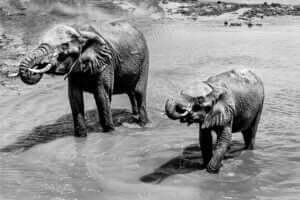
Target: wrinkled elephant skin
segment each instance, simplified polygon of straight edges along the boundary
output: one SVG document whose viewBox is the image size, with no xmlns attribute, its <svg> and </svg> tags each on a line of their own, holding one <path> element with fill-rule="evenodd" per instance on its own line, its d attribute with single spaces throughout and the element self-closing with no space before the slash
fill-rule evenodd
<svg viewBox="0 0 300 200">
<path fill-rule="evenodd" d="M 143 127 L 148 121 L 146 106 L 146 96 L 149 62 L 149 57 L 148 48 L 144 37 L 142 33 L 128 23 L 121 21 L 115 21 L 117 22 L 105 23 L 95 27 L 90 26 L 86 27 L 79 27 L 63 25 L 57 25 L 48 30 L 42 38 L 39 47 L 27 55 L 20 63 L 19 70 L 22 81 L 28 84 L 35 84 L 39 82 L 43 73 L 58 75 L 65 75 L 68 79 L 68 85 L 69 99 L 73 116 L 75 133 L 76 136 L 86 136 L 87 132 L 84 115 L 83 91 L 93 93 L 98 110 L 100 122 L 104 131 L 110 131 L 114 129 L 111 110 L 111 99 L 113 94 L 128 94 L 131 103 L 133 114 L 137 116 L 139 124 Z"/>
<path fill-rule="evenodd" d="M 222 164 L 221 163 L 224 156 L 230 145 L 232 137 L 232 133 L 241 132 L 243 136 L 245 144 L 245 149 L 253 149 L 258 125 L 263 108 L 264 98 L 264 89 L 262 81 L 250 70 L 242 69 L 244 70 L 234 70 L 222 73 L 218 75 L 214 76 L 203 82 L 195 84 L 181 92 L 181 98 L 178 100 L 168 100 L 165 107 L 167 116 L 173 120 L 178 119 L 189 124 L 194 123 L 199 123 L 199 140 L 204 162 L 208 171 L 214 173 L 218 172 Z M 212 142 L 212 132 L 217 133 L 217 141 L 214 149 Z"/>
</svg>

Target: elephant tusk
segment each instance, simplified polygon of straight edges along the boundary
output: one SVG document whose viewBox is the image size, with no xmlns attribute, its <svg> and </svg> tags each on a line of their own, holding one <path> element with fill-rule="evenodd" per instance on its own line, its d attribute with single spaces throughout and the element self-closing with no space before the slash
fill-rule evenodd
<svg viewBox="0 0 300 200">
<path fill-rule="evenodd" d="M 182 106 L 179 111 L 178 108 L 178 104 L 172 99 L 168 99 L 165 105 L 165 112 L 166 114 L 169 118 L 174 120 L 182 118 L 187 116 L 188 114 L 189 116 L 190 111 L 189 107 L 182 108 Z"/>
<path fill-rule="evenodd" d="M 19 72 L 10 72 L 6 75 L 9 77 L 16 77 L 20 75 Z"/>
<path fill-rule="evenodd" d="M 188 115 L 189 113 L 189 111 L 187 110 L 183 113 L 179 115 L 182 117 L 184 117 Z"/>
<path fill-rule="evenodd" d="M 51 64 L 47 64 L 46 67 L 45 67 L 41 69 L 37 69 L 27 68 L 30 72 L 37 73 L 39 74 L 44 73 L 48 71 L 52 68 L 52 65 Z"/>
</svg>

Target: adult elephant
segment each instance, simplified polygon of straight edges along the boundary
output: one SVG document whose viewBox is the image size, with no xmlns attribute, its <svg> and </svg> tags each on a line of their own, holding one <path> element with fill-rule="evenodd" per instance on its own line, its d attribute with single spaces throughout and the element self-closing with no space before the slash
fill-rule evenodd
<svg viewBox="0 0 300 200">
<path fill-rule="evenodd" d="M 241 131 L 245 142 L 245 149 L 253 149 L 256 133 L 262 110 L 264 101 L 264 89 L 262 81 L 252 72 L 248 70 L 232 70 L 209 78 L 208 80 L 196 84 L 181 92 L 181 98 L 177 100 L 168 99 L 166 103 L 165 110 L 168 117 L 174 120 L 179 119 L 183 122 L 190 124 L 195 122 L 199 123 L 199 140 L 203 158 L 205 164 L 208 172 L 218 172 L 223 158 L 230 145 L 232 137 L 232 133 Z M 213 149 L 212 138 L 212 130 L 217 134 L 217 139 L 215 149 Z"/>
<path fill-rule="evenodd" d="M 74 122 L 75 136 L 87 136 L 87 131 L 84 116 L 84 110 L 83 91 L 93 93 L 98 110 L 100 122 L 105 132 L 110 131 L 114 129 L 111 110 L 111 102 L 112 94 L 120 94 L 124 93 L 128 94 L 132 107 L 133 114 L 137 116 L 139 124 L 143 127 L 148 121 L 146 106 L 146 96 L 149 61 L 149 57 L 148 48 L 144 37 L 142 33 L 128 23 L 121 21 L 117 21 L 100 25 L 97 29 L 91 26 L 85 27 L 78 27 L 63 25 L 57 25 L 47 31 L 43 37 L 39 46 L 25 57 L 21 62 L 19 66 L 19 73 L 22 81 L 28 84 L 35 84 L 39 82 L 42 77 L 43 73 L 59 75 L 65 75 L 68 79 L 68 90 L 70 103 Z"/>
</svg>

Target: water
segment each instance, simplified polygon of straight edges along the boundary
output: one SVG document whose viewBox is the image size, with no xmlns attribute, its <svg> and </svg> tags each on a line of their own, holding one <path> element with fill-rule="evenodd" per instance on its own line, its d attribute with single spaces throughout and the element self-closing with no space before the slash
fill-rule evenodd
<svg viewBox="0 0 300 200">
<path fill-rule="evenodd" d="M 85 98 L 88 121 L 89 133 L 86 139 L 72 137 L 72 122 L 67 96 L 66 82 L 60 77 L 46 77 L 36 86 L 25 86 L 17 79 L 7 86 L 14 85 L 15 91 L 1 86 L 0 113 L 0 146 L 8 151 L 0 154 L 0 199 L 103 199 L 107 200 L 140 199 L 213 199 L 273 199 L 288 200 L 299 199 L 300 183 L 299 133 L 300 107 L 300 59 L 299 18 L 293 17 L 268 18 L 263 27 L 249 29 L 245 27 L 239 28 L 222 27 L 222 22 L 212 18 L 207 18 L 197 21 L 154 19 L 148 16 L 137 19 L 130 17 L 131 22 L 144 32 L 149 45 L 151 60 L 148 91 L 148 110 L 152 123 L 152 127 L 143 129 L 126 127 L 119 125 L 128 118 L 130 109 L 129 102 L 126 96 L 113 96 L 114 123 L 118 125 L 116 131 L 110 134 L 101 132 L 97 120 L 94 102 L 92 96 L 87 94 Z M 197 155 L 198 129 L 196 125 L 188 127 L 166 118 L 162 113 L 166 99 L 178 94 L 180 89 L 197 80 L 203 80 L 218 73 L 235 68 L 249 67 L 262 78 L 265 85 L 266 97 L 262 118 L 259 127 L 254 151 L 245 151 L 230 159 L 224 160 L 220 173 L 215 175 L 209 174 L 204 170 L 196 170 L 201 159 Z M 15 46 L 11 45 L 7 51 L 0 53 L 2 60 L 13 63 L 13 59 L 7 55 L 12 55 L 16 47 L 23 54 L 25 49 L 36 45 L 36 41 L 31 35 L 40 35 L 47 27 L 47 23 L 42 23 L 46 18 L 41 17 L 39 23 L 33 23 L 32 27 L 24 29 L 16 22 L 5 21 L 4 25 L 11 24 L 10 29 L 5 29 L 8 35 L 16 35 Z M 49 24 L 64 21 L 82 23 L 88 21 L 94 23 L 112 16 L 98 12 L 103 18 L 82 17 L 81 13 L 74 19 L 51 16 L 53 20 Z M 234 148 L 242 145 L 242 135 L 238 133 L 234 135 Z M 139 179 L 146 176 L 148 180 L 152 177 L 153 183 L 144 183 Z M 22 47 L 25 40 L 29 47 Z M 160 172 L 153 175 L 148 175 L 155 171 Z"/>
</svg>

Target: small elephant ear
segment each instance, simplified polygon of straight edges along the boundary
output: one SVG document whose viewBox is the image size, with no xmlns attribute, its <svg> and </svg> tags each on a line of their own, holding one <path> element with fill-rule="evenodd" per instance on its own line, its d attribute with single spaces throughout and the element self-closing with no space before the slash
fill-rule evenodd
<svg viewBox="0 0 300 200">
<path fill-rule="evenodd" d="M 93 27 L 89 26 L 90 27 L 80 29 L 80 36 L 81 34 L 80 40 L 82 43 L 82 49 L 79 60 L 81 64 L 81 71 L 88 71 L 88 70 L 92 73 L 98 73 L 103 71 L 106 67 L 112 63 L 113 55 L 113 50 L 110 45 L 108 41 L 104 40 L 106 39 L 100 35 Z"/>
<path fill-rule="evenodd" d="M 227 107 L 224 103 L 219 102 L 215 104 L 212 109 L 207 115 L 204 120 L 204 121 L 201 126 L 201 128 L 205 129 L 206 128 L 220 127 L 228 125 L 232 120 L 232 113 L 228 105 Z"/>
<path fill-rule="evenodd" d="M 87 42 L 92 40 L 93 41 L 98 41 L 101 45 L 106 44 L 106 42 L 104 38 L 91 26 L 86 27 L 88 28 L 81 28 L 83 29 L 79 30 L 80 34 L 80 40 L 85 43 L 87 43 Z"/>
<path fill-rule="evenodd" d="M 201 128 L 206 128 L 219 127 L 227 125 L 232 121 L 234 109 L 234 104 L 232 100 L 226 91 L 227 91 L 227 87 L 224 85 L 211 85 L 208 83 L 213 89 L 213 91 L 209 96 L 210 98 L 213 102 L 213 106 L 210 112 L 208 113 L 203 122 Z"/>
<path fill-rule="evenodd" d="M 83 44 L 83 51 L 84 51 L 92 45 L 93 46 L 97 45 L 97 50 L 95 49 L 99 55 L 99 52 L 103 57 L 107 57 L 109 61 L 110 60 L 112 59 L 112 51 L 111 47 L 109 43 L 94 27 L 90 26 L 83 28 L 80 29 L 80 36 L 81 34 L 80 40 Z"/>
<path fill-rule="evenodd" d="M 89 70 L 91 73 L 95 73 L 102 72 L 106 67 L 109 63 L 107 63 L 106 59 L 104 59 L 98 51 L 97 47 L 94 47 L 92 46 L 88 48 L 80 55 L 81 69 L 81 71 L 85 71 Z M 85 63 L 84 65 L 82 64 Z"/>
</svg>

